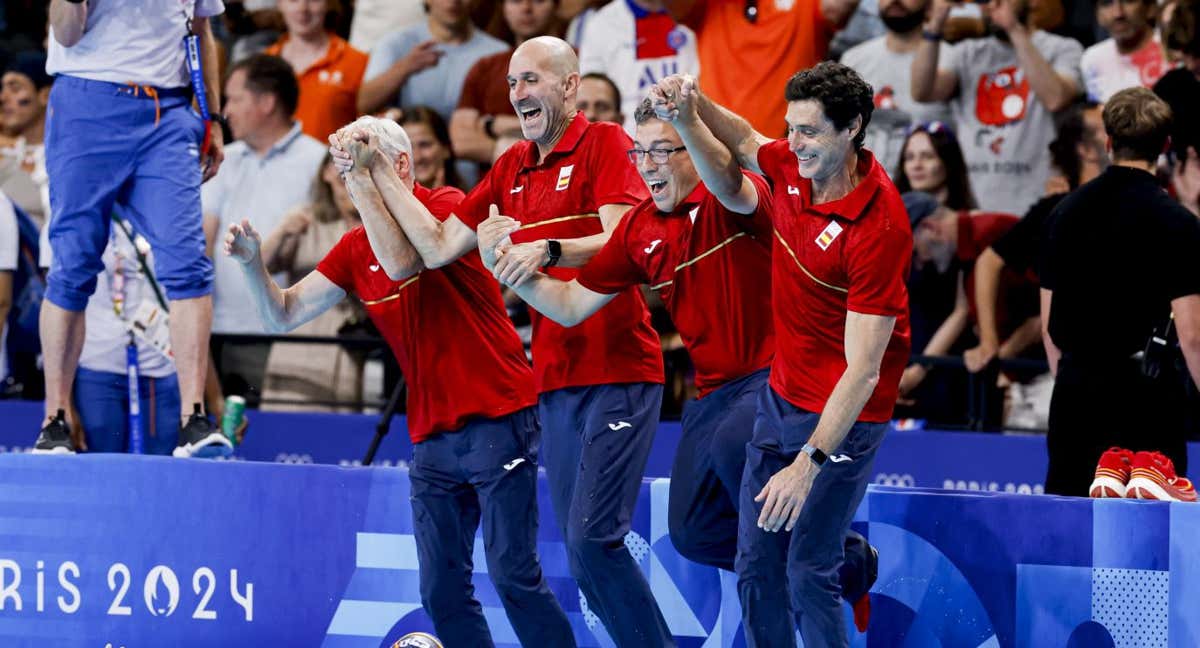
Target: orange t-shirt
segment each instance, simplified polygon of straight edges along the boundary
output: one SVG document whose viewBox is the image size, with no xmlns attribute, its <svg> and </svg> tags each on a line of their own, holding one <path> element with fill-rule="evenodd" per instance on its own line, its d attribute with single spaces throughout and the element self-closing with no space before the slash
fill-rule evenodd
<svg viewBox="0 0 1200 648">
<path fill-rule="evenodd" d="M 700 64 L 699 86 L 711 99 L 745 118 L 763 135 L 774 138 L 784 136 L 786 105 L 784 92 L 787 80 L 797 72 L 812 66 L 824 59 L 835 28 L 821 14 L 820 0 L 757 0 L 757 22 L 751 23 L 745 18 L 746 0 L 697 0 L 694 10 L 683 22 L 694 29 L 697 35 Z"/>
<path fill-rule="evenodd" d="M 296 71 L 300 93 L 295 118 L 301 121 L 303 132 L 321 142 L 325 142 L 328 136 L 357 117 L 356 100 L 368 60 L 368 55 L 350 46 L 347 41 L 330 33 L 330 42 L 325 55 L 303 71 Z M 288 36 L 284 36 L 266 50 L 266 54 L 279 56 Z"/>
</svg>

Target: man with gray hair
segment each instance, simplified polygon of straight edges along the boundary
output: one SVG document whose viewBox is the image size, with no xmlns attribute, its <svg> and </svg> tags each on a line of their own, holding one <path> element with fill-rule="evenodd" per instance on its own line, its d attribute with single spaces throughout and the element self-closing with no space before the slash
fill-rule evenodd
<svg viewBox="0 0 1200 648">
<path fill-rule="evenodd" d="M 532 347 L 540 419 L 547 432 L 543 449 L 552 502 L 567 549 L 568 565 L 588 603 L 619 647 L 656 648 L 675 645 L 670 630 L 637 563 L 624 543 L 658 422 L 664 378 L 661 348 L 639 289 L 628 286 L 586 322 L 567 328 L 535 311 L 531 312 L 533 328 Z M 516 288 L 540 270 L 567 282 L 607 241 L 627 210 L 647 197 L 647 188 L 626 156 L 633 143 L 618 124 L 592 123 L 575 107 L 580 81 L 578 58 L 565 40 L 543 36 L 528 40 L 514 51 L 508 70 L 509 99 L 517 113 L 525 139 L 509 148 L 448 219 L 431 217 L 400 184 L 372 173 L 378 189 L 427 267 L 439 267 L 478 253 L 476 230 L 483 222 L 509 214 L 502 244 L 497 247 L 493 273 L 500 282 Z M 335 144 L 334 157 L 346 158 Z"/>
<path fill-rule="evenodd" d="M 364 224 L 348 232 L 307 277 L 283 291 L 270 278 L 260 254 L 261 238 L 247 220 L 230 226 L 224 244 L 225 254 L 240 263 L 264 325 L 273 332 L 290 331 L 341 301 L 348 292 L 359 298 L 393 352 L 408 382 L 407 421 L 414 448 L 410 468 L 412 517 L 419 564 L 421 600 L 446 646 L 490 647 L 494 644 L 471 582 L 474 535 L 482 517 L 487 569 L 522 646 L 575 646 L 573 634 L 565 613 L 547 586 L 537 556 L 536 456 L 540 437 L 533 378 L 521 342 L 506 313 L 499 289 L 475 252 L 437 269 L 427 269 L 376 188 L 374 177 L 396 182 L 410 192 L 422 212 L 443 221 L 464 196 L 457 188 L 426 189 L 414 181 L 409 137 L 397 123 L 365 116 L 341 132 L 354 135 L 337 141 L 351 156 L 352 166 L 343 177 Z"/>
</svg>

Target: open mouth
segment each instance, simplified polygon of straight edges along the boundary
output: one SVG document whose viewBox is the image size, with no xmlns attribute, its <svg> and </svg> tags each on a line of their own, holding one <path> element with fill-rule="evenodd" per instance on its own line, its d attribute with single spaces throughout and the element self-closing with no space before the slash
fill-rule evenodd
<svg viewBox="0 0 1200 648">
<path fill-rule="evenodd" d="M 816 154 L 797 154 L 796 156 L 799 162 L 803 164 L 811 161 L 816 158 Z"/>
<path fill-rule="evenodd" d="M 542 110 L 537 107 L 532 107 L 528 108 L 525 108 L 520 111 L 520 117 L 524 123 L 530 123 L 536 121 L 542 114 Z"/>
<path fill-rule="evenodd" d="M 663 180 L 647 180 L 648 187 L 652 196 L 660 196 L 664 194 L 667 188 L 667 181 Z"/>
</svg>

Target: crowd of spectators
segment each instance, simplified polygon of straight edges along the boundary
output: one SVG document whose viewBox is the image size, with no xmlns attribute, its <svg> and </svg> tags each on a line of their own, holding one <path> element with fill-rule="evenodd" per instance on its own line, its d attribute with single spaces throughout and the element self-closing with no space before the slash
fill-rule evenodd
<svg viewBox="0 0 1200 648">
<path fill-rule="evenodd" d="M 1176 113 L 1171 149 L 1163 155 L 1160 178 L 1167 191 L 1194 214 L 1200 211 L 1200 3 L 1194 0 L 1099 0 L 1093 5 L 1055 0 L 999 0 L 966 4 L 940 0 L 226 0 L 224 17 L 213 24 L 221 49 L 226 156 L 217 176 L 203 187 L 202 201 L 208 242 L 245 218 L 264 236 L 263 258 L 281 286 L 308 273 L 344 232 L 360 221 L 326 154 L 326 137 L 361 114 L 385 115 L 403 124 L 412 142 L 415 177 L 423 186 L 469 189 L 493 161 L 522 136 L 505 77 L 513 48 L 536 35 L 563 36 L 578 50 L 582 75 L 577 107 L 591 120 L 620 123 L 632 132 L 635 108 L 654 82 L 676 72 L 696 75 L 705 93 L 771 136 L 784 133 L 784 83 L 794 72 L 834 56 L 855 69 L 873 86 L 875 109 L 865 140 L 905 195 L 914 233 L 914 265 L 909 284 L 915 359 L 903 376 L 898 416 L 965 425 L 965 402 L 990 404 L 977 414 L 988 426 L 1044 427 L 1050 387 L 1040 340 L 1036 269 L 1044 221 L 1062 196 L 1101 173 L 1107 163 L 1099 105 L 1124 87 L 1151 87 Z M 11 395 L 37 397 L 35 372 L 18 360 L 31 352 L 21 332 L 39 276 L 21 268 L 39 253 L 35 234 L 51 218 L 42 141 L 52 80 L 45 72 L 46 13 L 43 1 L 0 5 L 0 311 L 0 369 Z M 362 402 L 364 356 L 335 347 L 223 340 L 222 335 L 263 332 L 238 267 L 215 253 L 211 407 L 231 392 L 281 407 L 300 402 Z M 685 357 L 660 305 L 654 321 L 661 334 L 671 376 L 667 410 L 694 394 Z M 331 337 L 362 324 L 361 308 L 349 300 L 296 333 Z M 101 321 L 112 291 L 98 291 L 88 309 L 88 345 L 81 371 L 105 371 L 103 339 L 92 340 L 93 313 Z M 137 232 L 113 238 L 105 265 L 153 282 L 147 267 L 132 262 Z M 526 322 L 519 299 L 507 300 L 515 320 Z M 961 358 L 957 366 L 928 362 L 928 356 Z M 152 289 L 125 292 L 151 301 Z M 1029 360 L 1015 369 L 998 361 Z"/>
</svg>

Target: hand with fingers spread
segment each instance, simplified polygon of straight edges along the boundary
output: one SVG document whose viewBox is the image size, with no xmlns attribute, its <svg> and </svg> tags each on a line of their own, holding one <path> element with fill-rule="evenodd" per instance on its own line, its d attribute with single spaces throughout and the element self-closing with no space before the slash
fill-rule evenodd
<svg viewBox="0 0 1200 648">
<path fill-rule="evenodd" d="M 262 243 L 262 239 L 260 235 L 245 218 L 241 223 L 231 224 L 224 242 L 224 251 L 226 255 L 231 257 L 246 266 L 260 257 L 260 251 Z"/>
<path fill-rule="evenodd" d="M 520 222 L 507 216 L 501 215 L 497 206 L 493 203 L 489 209 L 489 218 L 481 222 L 477 229 L 477 242 L 482 261 L 489 271 L 493 271 L 498 259 L 503 256 L 512 245 L 510 234 L 520 228 Z"/>
<path fill-rule="evenodd" d="M 542 266 L 549 262 L 548 243 L 543 240 L 512 245 L 498 258 L 492 273 L 502 285 L 517 287 L 536 274 Z"/>
<path fill-rule="evenodd" d="M 800 454 L 796 460 L 772 476 L 754 500 L 763 504 L 757 523 L 760 529 L 770 532 L 776 532 L 782 529 L 789 532 L 793 529 L 805 503 L 819 469 L 806 455 Z"/>
</svg>

